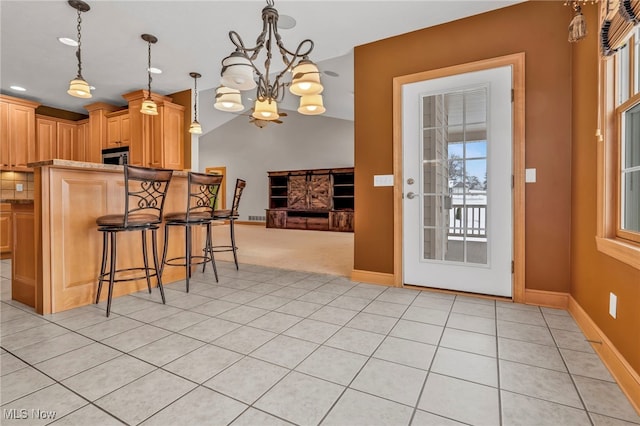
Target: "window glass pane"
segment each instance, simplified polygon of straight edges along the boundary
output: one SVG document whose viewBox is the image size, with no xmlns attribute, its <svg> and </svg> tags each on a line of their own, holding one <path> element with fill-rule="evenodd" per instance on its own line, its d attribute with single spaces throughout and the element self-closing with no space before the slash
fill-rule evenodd
<svg viewBox="0 0 640 426">
<path fill-rule="evenodd" d="M 459 125 L 463 125 L 463 114 L 464 96 L 463 92 L 452 92 L 444 95 L 444 99 L 447 122 L 449 126 Z"/>
<path fill-rule="evenodd" d="M 640 170 L 636 170 L 628 173 L 624 173 L 622 193 L 623 197 L 623 207 L 622 228 L 627 231 L 640 232 Z"/>
<path fill-rule="evenodd" d="M 477 89 L 468 90 L 464 92 L 465 123 L 469 124 L 476 123 L 485 123 L 487 120 L 486 116 L 487 98 L 486 92 L 487 90 L 485 86 Z"/>
<path fill-rule="evenodd" d="M 623 146 L 621 151 L 623 154 L 623 168 L 627 169 L 640 166 L 640 104 L 638 104 L 628 110 L 624 113 L 624 123 L 625 127 L 624 132 L 624 136 L 622 142 Z"/>
<path fill-rule="evenodd" d="M 629 96 L 630 77 L 629 74 L 629 50 L 628 45 L 624 45 L 617 54 L 618 64 L 618 104 L 621 104 L 628 100 Z"/>
</svg>

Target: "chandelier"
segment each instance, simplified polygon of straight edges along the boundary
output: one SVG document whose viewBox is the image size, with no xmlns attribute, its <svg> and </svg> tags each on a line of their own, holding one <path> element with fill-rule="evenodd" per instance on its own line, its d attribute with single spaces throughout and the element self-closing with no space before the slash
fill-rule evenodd
<svg viewBox="0 0 640 426">
<path fill-rule="evenodd" d="M 304 39 L 293 52 L 286 48 L 278 31 L 278 12 L 274 7 L 274 0 L 267 0 L 267 6 L 262 9 L 263 27 L 254 47 L 247 47 L 236 31 L 229 31 L 229 38 L 237 49 L 222 61 L 221 86 L 217 88 L 215 108 L 225 111 L 238 111 L 244 109 L 241 100 L 240 91 L 256 89 L 256 99 L 252 116 L 257 119 L 270 121 L 279 119 L 277 103 L 283 101 L 286 85 L 292 94 L 300 96 L 300 105 L 297 112 L 308 115 L 317 115 L 325 112 L 321 93 L 323 90 L 317 66 L 308 57 L 314 46 L 313 40 Z M 273 77 L 270 70 L 273 52 L 277 48 L 284 64 L 284 69 Z M 263 72 L 255 65 L 263 49 L 266 53 Z M 285 81 L 285 76 L 290 71 L 292 75 L 290 81 Z"/>
</svg>

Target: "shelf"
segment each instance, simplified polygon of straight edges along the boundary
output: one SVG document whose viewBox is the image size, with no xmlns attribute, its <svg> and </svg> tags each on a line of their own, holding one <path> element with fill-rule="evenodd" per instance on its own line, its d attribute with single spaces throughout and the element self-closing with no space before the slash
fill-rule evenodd
<svg viewBox="0 0 640 426">
<path fill-rule="evenodd" d="M 289 198 L 286 195 L 284 196 L 270 196 L 271 199 L 284 199 Z"/>
<path fill-rule="evenodd" d="M 354 196 L 352 195 L 344 195 L 342 196 L 333 196 L 334 200 L 336 198 L 346 199 L 347 198 L 354 198 Z"/>
</svg>

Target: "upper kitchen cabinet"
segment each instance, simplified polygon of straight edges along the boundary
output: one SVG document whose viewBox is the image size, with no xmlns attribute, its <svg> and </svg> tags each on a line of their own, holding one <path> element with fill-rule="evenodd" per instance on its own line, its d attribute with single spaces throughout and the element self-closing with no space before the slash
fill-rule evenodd
<svg viewBox="0 0 640 426">
<path fill-rule="evenodd" d="M 27 167 L 28 163 L 35 161 L 36 157 L 35 126 L 35 109 L 40 105 L 37 103 L 4 95 L 0 95 L 0 168 L 3 170 L 32 170 Z"/>
<path fill-rule="evenodd" d="M 38 115 L 36 118 L 36 157 L 35 161 L 44 161 L 56 158 L 61 159 L 80 161 L 84 161 L 84 158 L 79 158 L 76 156 L 80 151 L 78 144 L 78 124 L 73 121 L 65 120 L 46 116 Z"/>
<path fill-rule="evenodd" d="M 73 159 L 77 161 L 87 162 L 90 161 L 88 157 L 90 137 L 90 126 L 89 119 L 85 119 L 78 122 L 76 131 L 77 129 L 76 138 L 77 138 L 75 146 L 74 145 Z"/>
<path fill-rule="evenodd" d="M 107 131 L 106 146 L 103 148 L 111 148 L 125 146 L 129 146 L 130 142 L 130 135 L 129 114 L 127 110 L 122 110 L 107 115 Z"/>
<path fill-rule="evenodd" d="M 171 102 L 172 98 L 151 93 L 151 97 L 158 106 L 158 115 L 153 116 L 140 113 L 142 102 L 146 97 L 148 93 L 145 89 L 123 95 L 129 105 L 130 140 L 129 145 L 129 163 L 134 165 L 182 170 L 184 166 L 184 107 Z"/>
</svg>

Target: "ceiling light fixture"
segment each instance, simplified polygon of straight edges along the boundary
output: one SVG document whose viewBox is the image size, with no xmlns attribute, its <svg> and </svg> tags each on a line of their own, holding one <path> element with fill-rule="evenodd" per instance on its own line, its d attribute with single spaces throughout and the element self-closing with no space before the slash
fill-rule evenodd
<svg viewBox="0 0 640 426">
<path fill-rule="evenodd" d="M 236 46 L 236 50 L 222 61 L 221 83 L 223 87 L 218 88 L 216 96 L 216 106 L 220 98 L 230 99 L 232 94 L 227 89 L 242 91 L 257 88 L 255 105 L 252 116 L 261 120 L 275 120 L 279 117 L 277 105 L 284 97 L 284 86 L 290 86 L 290 92 L 301 97 L 311 95 L 319 97 L 320 101 L 315 98 L 315 104 L 322 103 L 321 93 L 323 89 L 318 68 L 308 57 L 314 46 L 313 40 L 307 39 L 303 40 L 293 52 L 286 48 L 278 31 L 278 12 L 274 7 L 274 0 L 267 0 L 267 6 L 262 9 L 263 26 L 255 47 L 246 47 L 238 33 L 234 31 L 229 31 L 229 37 L 232 43 Z M 272 82 L 270 69 L 274 42 L 281 56 L 285 67 Z M 264 72 L 260 71 L 255 63 L 260 53 L 264 48 L 266 52 L 266 58 L 264 62 Z M 288 82 L 281 81 L 287 71 L 292 71 L 292 80 Z M 322 107 L 312 111 L 308 110 L 306 114 L 320 114 L 326 110 Z M 229 111 L 220 101 L 220 109 Z M 238 93 L 233 93 L 234 105 Z M 226 103 L 230 107 L 232 103 L 230 100 Z"/>
<path fill-rule="evenodd" d="M 77 46 L 76 55 L 78 62 L 78 72 L 76 78 L 70 81 L 69 88 L 67 93 L 75 97 L 84 98 L 92 98 L 91 90 L 88 84 L 84 79 L 82 75 L 81 46 L 81 24 L 82 22 L 81 13 L 91 10 L 88 4 L 81 0 L 67 0 L 70 6 L 77 10 Z"/>
<path fill-rule="evenodd" d="M 77 41 L 70 38 L 64 37 L 59 37 L 58 40 L 59 42 L 68 46 L 76 47 L 78 46 L 78 42 Z"/>
<path fill-rule="evenodd" d="M 569 25 L 568 31 L 569 29 L 568 42 L 577 42 L 587 36 L 587 32 L 585 19 L 582 13 L 581 4 L 585 5 L 588 3 L 595 4 L 598 0 L 565 0 L 563 4 L 566 6 L 571 6 L 574 12 L 574 15 Z"/>
<path fill-rule="evenodd" d="M 151 45 L 156 43 L 158 40 L 156 37 L 150 34 L 142 34 L 141 38 L 148 43 L 148 65 L 147 69 L 148 77 L 148 91 L 147 96 L 142 103 L 140 112 L 144 114 L 151 115 L 158 115 L 157 104 L 152 100 L 151 93 L 151 82 L 152 80 L 150 68 L 151 68 Z"/>
<path fill-rule="evenodd" d="M 193 134 L 202 134 L 202 129 L 200 123 L 198 122 L 197 109 L 197 101 L 198 97 L 197 86 L 197 79 L 201 77 L 201 74 L 192 71 L 189 75 L 194 79 L 194 119 L 189 128 L 189 132 Z"/>
<path fill-rule="evenodd" d="M 151 67 L 147 70 L 150 72 L 154 74 L 161 74 L 162 72 L 162 70 L 158 68 L 155 67 Z"/>
<path fill-rule="evenodd" d="M 15 85 L 11 85 L 13 86 L 10 86 L 10 89 L 17 91 L 23 92 L 27 90 L 23 87 Z"/>
</svg>

